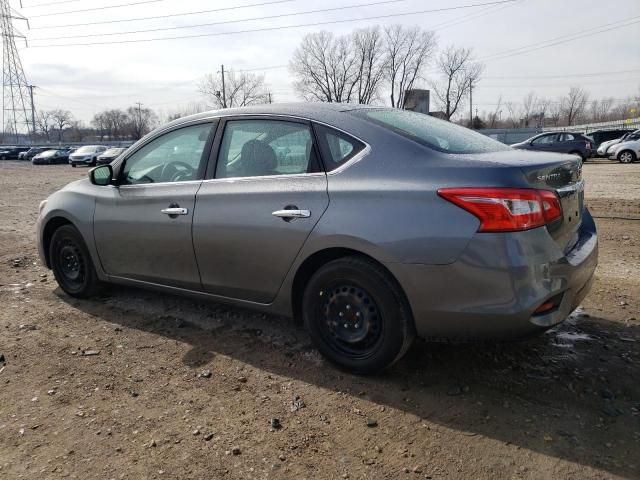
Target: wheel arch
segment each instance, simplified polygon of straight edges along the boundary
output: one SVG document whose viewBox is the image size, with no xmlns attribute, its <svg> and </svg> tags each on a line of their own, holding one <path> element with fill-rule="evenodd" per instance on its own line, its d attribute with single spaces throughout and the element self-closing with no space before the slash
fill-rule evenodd
<svg viewBox="0 0 640 480">
<path fill-rule="evenodd" d="M 366 259 L 374 263 L 386 272 L 390 280 L 394 282 L 410 312 L 413 320 L 413 314 L 410 303 L 405 292 L 400 283 L 390 270 L 381 262 L 370 255 L 356 249 L 343 247 L 330 247 L 315 252 L 307 257 L 300 265 L 297 269 L 292 283 L 291 292 L 291 305 L 294 321 L 299 324 L 302 323 L 302 298 L 305 286 L 316 271 L 326 264 L 334 260 L 347 257 L 355 256 Z"/>
</svg>

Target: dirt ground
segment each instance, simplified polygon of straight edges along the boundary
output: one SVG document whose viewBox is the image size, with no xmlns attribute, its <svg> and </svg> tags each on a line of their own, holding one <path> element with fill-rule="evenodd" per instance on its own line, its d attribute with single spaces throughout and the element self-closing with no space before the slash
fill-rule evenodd
<svg viewBox="0 0 640 480">
<path fill-rule="evenodd" d="M 440 479 L 560 479 L 640 478 L 640 164 L 626 165 L 603 161 L 586 163 L 587 201 L 597 219 L 600 238 L 600 262 L 594 287 L 581 308 L 560 327 L 530 341 L 502 344 L 446 345 L 417 341 L 404 359 L 382 375 L 364 378 L 348 375 L 325 363 L 310 345 L 306 332 L 288 320 L 211 303 L 202 303 L 144 291 L 111 287 L 96 299 L 81 301 L 65 296 L 37 257 L 34 228 L 38 203 L 65 183 L 86 175 L 86 170 L 0 161 L 0 356 L 0 478 L 159 479 L 331 479 L 335 478 Z"/>
</svg>

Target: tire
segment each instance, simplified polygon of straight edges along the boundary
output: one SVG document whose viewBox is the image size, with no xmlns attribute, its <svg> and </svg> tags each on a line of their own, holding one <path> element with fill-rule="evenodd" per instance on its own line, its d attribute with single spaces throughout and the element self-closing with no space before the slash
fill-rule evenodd
<svg viewBox="0 0 640 480">
<path fill-rule="evenodd" d="M 368 259 L 354 256 L 342 258 L 329 262 L 316 271 L 307 284 L 303 296 L 303 319 L 315 346 L 329 361 L 355 374 L 371 374 L 382 370 L 401 358 L 410 346 L 416 333 L 411 312 L 403 293 L 395 282 L 383 268 Z"/>
<path fill-rule="evenodd" d="M 617 158 L 620 163 L 631 163 L 636 162 L 637 158 L 634 151 L 629 150 L 623 150 L 617 154 Z"/>
<path fill-rule="evenodd" d="M 77 166 L 77 165 L 72 163 L 72 165 L 71 163 L 72 168 L 76 168 Z"/>
<path fill-rule="evenodd" d="M 89 165 L 94 166 L 96 166 L 97 162 L 97 159 L 95 158 L 93 158 L 91 164 Z"/>
<path fill-rule="evenodd" d="M 91 258 L 85 243 L 81 235 L 73 225 L 63 225 L 54 231 L 49 248 L 49 256 L 51 265 L 55 278 L 62 290 L 71 296 L 79 298 L 86 298 L 96 294 L 100 284 Z"/>
</svg>

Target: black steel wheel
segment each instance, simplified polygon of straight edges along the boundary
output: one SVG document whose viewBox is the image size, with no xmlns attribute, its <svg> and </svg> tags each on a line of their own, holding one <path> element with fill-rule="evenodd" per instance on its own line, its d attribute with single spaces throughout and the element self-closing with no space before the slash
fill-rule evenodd
<svg viewBox="0 0 640 480">
<path fill-rule="evenodd" d="M 99 284 L 93 263 L 81 235 L 76 228 L 71 225 L 63 225 L 54 232 L 49 247 L 49 259 L 55 278 L 62 289 L 69 295 L 84 298 L 94 294 Z"/>
<path fill-rule="evenodd" d="M 303 300 L 303 314 L 305 322 L 316 348 L 332 362 L 355 373 L 366 374 L 382 370 L 400 358 L 408 348 L 414 336 L 413 320 L 403 293 L 388 273 L 379 265 L 365 258 L 355 257 L 346 257 L 327 263 L 312 276 L 306 287 Z"/>
</svg>

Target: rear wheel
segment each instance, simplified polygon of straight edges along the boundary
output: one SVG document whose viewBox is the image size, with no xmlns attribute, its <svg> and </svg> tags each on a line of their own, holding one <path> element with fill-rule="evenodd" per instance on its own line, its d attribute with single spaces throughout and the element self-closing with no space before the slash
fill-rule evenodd
<svg viewBox="0 0 640 480">
<path fill-rule="evenodd" d="M 99 282 L 95 269 L 86 245 L 81 235 L 76 228 L 71 225 L 62 225 L 53 234 L 49 248 L 49 258 L 54 275 L 61 288 L 68 294 L 75 297 L 84 298 L 91 296 L 98 290 Z"/>
<path fill-rule="evenodd" d="M 618 161 L 621 163 L 631 163 L 636 161 L 636 156 L 634 152 L 630 150 L 624 150 L 620 152 L 619 152 L 617 156 Z"/>
<path fill-rule="evenodd" d="M 415 331 L 410 309 L 400 289 L 384 269 L 372 261 L 358 257 L 347 257 L 332 261 L 321 267 L 310 279 L 305 289 L 303 300 L 303 316 L 313 342 L 318 350 L 332 362 L 354 373 L 367 374 L 382 370 L 401 358 L 411 344 Z"/>
</svg>

